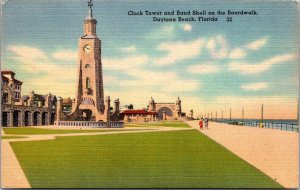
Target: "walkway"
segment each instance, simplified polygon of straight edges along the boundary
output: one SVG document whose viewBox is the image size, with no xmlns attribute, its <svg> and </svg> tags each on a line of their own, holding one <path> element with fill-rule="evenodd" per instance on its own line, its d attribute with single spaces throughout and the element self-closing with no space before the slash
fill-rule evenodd
<svg viewBox="0 0 300 190">
<path fill-rule="evenodd" d="M 299 182 L 298 182 L 299 171 L 298 173 L 299 165 L 299 134 L 295 132 L 277 130 L 275 129 L 270 129 L 249 127 L 210 122 L 208 130 L 200 130 L 198 124 L 199 121 L 195 120 L 196 121 L 188 121 L 187 123 L 215 141 L 222 145 L 232 152 L 240 157 L 266 174 L 286 188 L 298 188 Z"/>
<path fill-rule="evenodd" d="M 1 146 L 1 188 L 29 188 L 31 187 L 22 169 L 20 164 L 15 155 L 9 143 L 9 142 L 26 141 L 52 140 L 57 137 L 70 136 L 76 136 L 99 135 L 119 134 L 124 133 L 135 133 L 156 132 L 167 131 L 190 130 L 194 130 L 191 128 L 184 128 L 162 127 L 147 127 L 143 128 L 139 127 L 140 128 L 134 127 L 130 127 L 126 128 L 121 128 L 126 130 L 121 131 L 117 131 L 121 129 L 115 129 L 116 131 L 102 132 L 80 133 L 51 134 L 35 135 L 21 135 L 28 138 L 8 139 L 2 139 Z M 2 136 L 18 136 L 16 135 L 6 135 L 2 129 Z M 43 126 L 42 128 L 46 128 L 59 129 L 54 127 L 47 127 Z M 82 128 L 82 130 L 89 130 L 92 128 Z M 70 130 L 70 127 L 66 128 Z M 100 129 L 101 131 L 106 129 Z M 140 130 L 144 128 L 146 130 Z M 67 129 L 65 128 L 59 128 L 62 129 Z"/>
</svg>

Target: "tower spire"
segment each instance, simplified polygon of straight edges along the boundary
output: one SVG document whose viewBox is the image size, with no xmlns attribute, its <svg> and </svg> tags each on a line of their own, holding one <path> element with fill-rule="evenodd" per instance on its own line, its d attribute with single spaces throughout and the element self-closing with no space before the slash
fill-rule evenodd
<svg viewBox="0 0 300 190">
<path fill-rule="evenodd" d="M 89 10 L 88 15 L 88 17 L 92 18 L 93 16 L 92 8 L 93 6 L 92 0 L 89 0 L 88 3 Z"/>
<path fill-rule="evenodd" d="M 84 22 L 84 36 L 96 36 L 96 26 L 97 22 L 96 19 L 93 18 L 93 14 L 92 10 L 93 4 L 92 0 L 89 0 L 87 1 L 89 9 L 88 12 L 88 14 L 85 19 Z"/>
</svg>

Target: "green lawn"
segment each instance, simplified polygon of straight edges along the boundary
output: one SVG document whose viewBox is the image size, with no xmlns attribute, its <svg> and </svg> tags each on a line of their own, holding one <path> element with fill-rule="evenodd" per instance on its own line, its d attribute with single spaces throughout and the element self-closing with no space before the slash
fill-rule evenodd
<svg viewBox="0 0 300 190">
<path fill-rule="evenodd" d="M 195 130 L 182 131 L 158 132 L 89 136 L 59 137 L 55 140 L 22 142 L 11 142 L 12 147 L 30 183 L 33 188 L 152 188 L 269 188 L 281 188 L 281 186 L 255 168 L 239 158 L 226 149 Z"/>
<path fill-rule="evenodd" d="M 45 129 L 41 128 L 25 127 L 16 127 L 14 128 L 1 128 L 4 130 L 5 134 L 24 135 L 28 135 L 43 134 L 56 134 L 75 133 L 82 133 L 99 132 L 103 132 L 118 131 L 122 131 L 125 129 L 108 129 L 90 130 L 70 129 L 71 130 L 57 129 Z M 133 130 L 135 129 L 131 129 L 129 130 Z M 138 128 L 137 130 L 139 130 Z"/>
<path fill-rule="evenodd" d="M 20 136 L 1 136 L 1 139 L 15 139 L 22 138 L 26 138 L 28 137 Z"/>
<path fill-rule="evenodd" d="M 181 121 L 160 121 L 158 122 L 144 123 L 130 124 L 126 124 L 127 127 L 149 127 L 149 126 L 153 127 L 157 126 L 168 127 L 178 127 L 189 128 L 191 127 L 187 124 Z"/>
</svg>

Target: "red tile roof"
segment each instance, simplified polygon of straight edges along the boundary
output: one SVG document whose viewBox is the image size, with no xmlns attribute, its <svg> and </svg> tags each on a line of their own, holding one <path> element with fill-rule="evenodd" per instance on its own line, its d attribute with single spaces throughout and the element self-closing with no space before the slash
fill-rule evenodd
<svg viewBox="0 0 300 190">
<path fill-rule="evenodd" d="M 150 115 L 154 115 L 157 113 L 155 112 L 148 112 L 145 110 L 126 110 L 121 113 L 122 114 L 126 114 L 124 115 L 129 114 L 141 114 Z"/>
<path fill-rule="evenodd" d="M 14 74 L 12 75 L 16 74 L 12 71 L 8 70 L 5 70 L 1 71 L 1 74 Z"/>
<path fill-rule="evenodd" d="M 5 70 L 1 71 L 1 74 L 10 74 L 14 75 L 16 74 L 12 71 L 8 70 Z M 20 81 L 16 79 L 15 80 L 13 75 L 12 79 L 13 77 L 14 82 L 21 84 L 24 83 Z M 5 79 L 7 79 L 6 76 Z M 3 75 L 2 77 L 4 77 Z"/>
</svg>

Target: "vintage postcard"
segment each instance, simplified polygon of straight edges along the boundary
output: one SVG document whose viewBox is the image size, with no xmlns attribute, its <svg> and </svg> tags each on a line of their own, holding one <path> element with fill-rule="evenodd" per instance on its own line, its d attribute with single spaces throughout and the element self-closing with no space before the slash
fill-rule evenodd
<svg viewBox="0 0 300 190">
<path fill-rule="evenodd" d="M 1 188 L 195 188 L 199 189 L 216 188 L 299 188 L 299 121 L 299 4 L 295 1 L 268 0 L 264 1 L 228 0 L 223 1 L 211 0 L 165 0 L 159 1 L 135 0 L 2 0 L 1 7 L 1 178 Z"/>
</svg>

